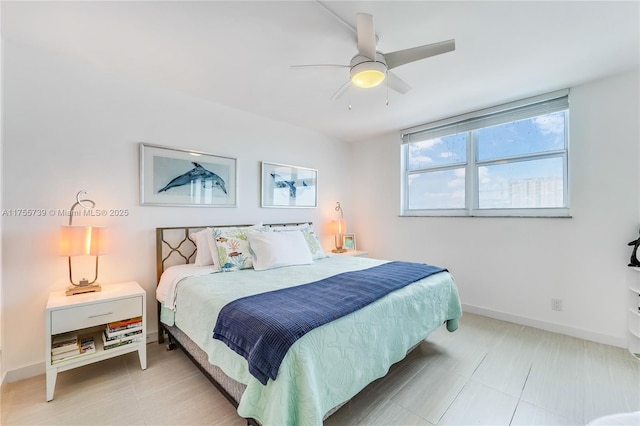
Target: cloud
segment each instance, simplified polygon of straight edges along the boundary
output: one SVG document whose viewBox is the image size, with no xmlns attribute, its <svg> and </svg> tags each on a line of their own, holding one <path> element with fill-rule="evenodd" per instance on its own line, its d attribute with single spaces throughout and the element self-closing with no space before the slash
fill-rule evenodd
<svg viewBox="0 0 640 426">
<path fill-rule="evenodd" d="M 465 180 L 463 179 L 453 179 L 447 183 L 447 185 L 449 188 L 458 187 L 464 187 L 465 185 Z"/>
<path fill-rule="evenodd" d="M 533 118 L 533 122 L 543 135 L 554 134 L 563 134 L 565 125 L 564 120 L 564 114 L 560 113 L 556 113 L 543 116 L 540 116 Z"/>
<path fill-rule="evenodd" d="M 410 159 L 410 164 L 418 165 L 425 164 L 429 164 L 433 162 L 433 160 L 430 156 L 424 155 L 412 155 Z"/>
<path fill-rule="evenodd" d="M 435 139 L 431 139 L 417 142 L 413 142 L 412 145 L 416 150 L 431 150 L 436 145 L 443 143 L 443 142 L 441 138 L 433 138 Z"/>
<path fill-rule="evenodd" d="M 453 152 L 447 151 L 446 152 L 442 152 L 440 155 L 441 158 L 449 158 L 454 156 L 455 154 Z"/>
<path fill-rule="evenodd" d="M 489 171 L 487 167 L 482 167 L 482 166 L 478 168 L 478 178 L 480 182 L 481 183 L 486 184 L 492 182 L 492 179 L 490 175 L 489 177 Z"/>
</svg>

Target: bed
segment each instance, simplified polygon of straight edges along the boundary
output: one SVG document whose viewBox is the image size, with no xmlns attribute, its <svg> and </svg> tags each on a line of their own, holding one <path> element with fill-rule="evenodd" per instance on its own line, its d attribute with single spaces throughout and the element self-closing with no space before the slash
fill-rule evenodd
<svg viewBox="0 0 640 426">
<path fill-rule="evenodd" d="M 250 371 L 250 362 L 217 338 L 212 337 L 213 330 L 218 328 L 221 312 L 238 299 L 253 298 L 257 294 L 285 291 L 313 285 L 320 281 L 390 266 L 390 261 L 323 253 L 311 224 L 279 225 L 207 227 L 173 227 L 156 229 L 156 250 L 158 281 L 157 293 L 160 343 L 164 343 L 164 332 L 168 334 L 170 345 L 179 345 L 194 362 L 237 409 L 239 415 L 256 424 L 318 424 L 372 381 L 385 375 L 391 366 L 402 359 L 434 330 L 443 325 L 450 331 L 455 331 L 462 312 L 457 290 L 451 274 L 447 270 L 435 273 L 397 289 L 359 309 L 309 331 L 293 342 L 281 361 L 275 379 L 261 380 Z M 249 239 L 239 231 L 248 232 L 255 248 L 254 259 L 264 259 L 263 249 L 255 240 L 257 233 L 279 233 L 278 238 L 299 242 L 298 232 L 303 235 L 311 257 L 311 262 L 303 261 L 289 265 L 280 265 L 277 258 L 265 269 L 264 260 L 245 268 L 236 266 L 251 257 L 247 251 Z M 207 247 L 219 264 L 204 265 L 202 259 Z M 235 243 L 227 247 L 233 235 L 245 243 L 244 248 Z M 216 257 L 215 244 L 220 251 Z"/>
</svg>

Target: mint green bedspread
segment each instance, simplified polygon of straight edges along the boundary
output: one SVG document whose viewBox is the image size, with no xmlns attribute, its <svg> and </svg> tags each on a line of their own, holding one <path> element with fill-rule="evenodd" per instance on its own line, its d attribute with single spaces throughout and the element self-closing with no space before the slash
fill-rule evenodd
<svg viewBox="0 0 640 426">
<path fill-rule="evenodd" d="M 386 374 L 391 365 L 403 359 L 409 349 L 421 341 L 446 321 L 449 331 L 454 331 L 462 311 L 455 283 L 448 272 L 436 274 L 397 291 L 358 311 L 313 330 L 297 341 L 290 349 L 282 363 L 276 380 L 263 385 L 249 373 L 246 360 L 211 336 L 220 309 L 230 301 L 249 295 L 314 281 L 342 272 L 366 268 L 385 263 L 381 260 L 346 256 L 332 256 L 318 261 L 313 264 L 261 271 L 251 269 L 186 278 L 180 283 L 177 290 L 175 312 L 163 308 L 161 319 L 165 323 L 177 326 L 208 354 L 209 362 L 219 367 L 232 379 L 247 385 L 238 407 L 238 414 L 243 417 L 257 419 L 262 425 L 321 425 L 324 415 L 334 407 L 350 399 L 372 381 Z"/>
</svg>

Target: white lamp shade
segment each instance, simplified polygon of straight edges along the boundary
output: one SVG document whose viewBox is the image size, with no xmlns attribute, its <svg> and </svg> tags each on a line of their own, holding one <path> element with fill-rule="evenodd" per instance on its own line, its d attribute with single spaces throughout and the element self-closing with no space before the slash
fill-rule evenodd
<svg viewBox="0 0 640 426">
<path fill-rule="evenodd" d="M 91 227 L 91 236 L 90 255 L 98 256 L 106 253 L 106 245 L 107 240 L 106 235 L 106 228 L 102 227 Z"/>
<path fill-rule="evenodd" d="M 91 255 L 98 256 L 106 253 L 106 229 L 102 227 L 70 226 L 62 226 L 60 236 L 60 255 L 67 256 Z"/>
<path fill-rule="evenodd" d="M 341 220 L 335 220 L 331 222 L 331 229 L 333 234 L 342 234 L 346 232 L 346 223 L 344 219 L 339 219 Z"/>
</svg>

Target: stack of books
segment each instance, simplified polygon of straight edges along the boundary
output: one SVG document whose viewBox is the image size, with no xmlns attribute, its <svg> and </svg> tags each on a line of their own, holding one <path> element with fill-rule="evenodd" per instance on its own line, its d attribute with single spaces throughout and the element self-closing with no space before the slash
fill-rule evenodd
<svg viewBox="0 0 640 426">
<path fill-rule="evenodd" d="M 142 317 L 136 317 L 107 324 L 102 334 L 103 344 L 103 348 L 107 350 L 133 343 L 138 342 L 142 339 Z"/>
<path fill-rule="evenodd" d="M 51 356 L 53 364 L 70 360 L 75 358 L 93 353 L 95 353 L 95 344 L 92 336 L 79 336 L 74 333 L 68 333 L 54 336 L 52 342 Z"/>
</svg>

